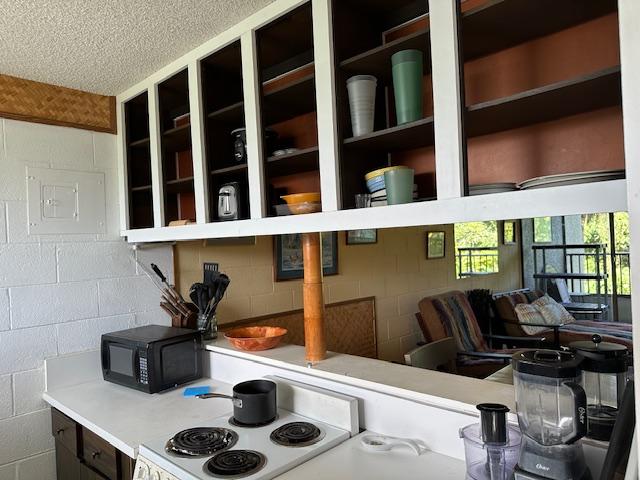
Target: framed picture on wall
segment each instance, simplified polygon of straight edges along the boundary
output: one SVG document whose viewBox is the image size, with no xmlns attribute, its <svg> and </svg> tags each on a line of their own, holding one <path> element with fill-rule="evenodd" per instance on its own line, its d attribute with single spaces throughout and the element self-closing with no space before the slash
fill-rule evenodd
<svg viewBox="0 0 640 480">
<path fill-rule="evenodd" d="M 275 281 L 282 281 L 298 279 L 302 279 L 304 275 L 304 270 L 302 246 L 302 234 L 286 234 L 274 236 Z M 327 232 L 322 234 L 323 275 L 328 276 L 338 274 L 338 237 L 337 232 Z"/>
<path fill-rule="evenodd" d="M 503 221 L 503 245 L 512 245 L 516 244 L 516 221 Z"/>
<path fill-rule="evenodd" d="M 427 259 L 440 259 L 445 257 L 445 231 L 435 231 L 433 232 L 427 232 L 426 237 L 426 243 Z"/>
<path fill-rule="evenodd" d="M 377 243 L 377 229 L 362 229 L 360 230 L 351 230 L 346 232 L 346 245 L 354 245 L 373 244 Z"/>
</svg>

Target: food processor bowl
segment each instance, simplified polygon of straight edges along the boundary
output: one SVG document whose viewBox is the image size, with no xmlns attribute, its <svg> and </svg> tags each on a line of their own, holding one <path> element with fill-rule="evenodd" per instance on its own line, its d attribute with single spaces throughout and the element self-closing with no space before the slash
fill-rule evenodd
<svg viewBox="0 0 640 480">
<path fill-rule="evenodd" d="M 464 440 L 467 475 L 466 480 L 508 480 L 512 478 L 514 468 L 518 460 L 521 441 L 521 434 L 515 426 L 507 426 L 507 442 L 502 445 L 484 443 L 480 424 L 473 424 L 460 429 L 460 436 Z"/>
</svg>

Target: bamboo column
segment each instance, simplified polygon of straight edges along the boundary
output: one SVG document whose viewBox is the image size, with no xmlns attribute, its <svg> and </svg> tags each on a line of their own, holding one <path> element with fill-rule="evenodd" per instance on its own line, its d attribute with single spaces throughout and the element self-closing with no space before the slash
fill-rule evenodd
<svg viewBox="0 0 640 480">
<path fill-rule="evenodd" d="M 326 358 L 326 346 L 324 320 L 323 284 L 322 271 L 321 242 L 319 233 L 304 233 L 302 238 L 304 269 L 303 299 L 304 309 L 304 324 L 306 355 L 306 360 L 310 362 L 316 362 Z"/>
</svg>

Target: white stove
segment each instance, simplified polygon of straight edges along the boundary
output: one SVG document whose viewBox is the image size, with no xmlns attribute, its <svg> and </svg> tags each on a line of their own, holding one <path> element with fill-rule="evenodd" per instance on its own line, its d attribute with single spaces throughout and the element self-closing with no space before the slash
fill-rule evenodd
<svg viewBox="0 0 640 480">
<path fill-rule="evenodd" d="M 353 426 L 357 424 L 357 404 L 355 399 L 282 379 L 270 378 L 278 383 L 278 415 L 275 421 L 267 425 L 252 428 L 233 425 L 231 408 L 229 413 L 199 425 L 186 425 L 185 429 L 198 429 L 195 435 L 209 434 L 221 438 L 224 446 L 212 453 L 196 457 L 168 452 L 166 446 L 171 436 L 153 439 L 140 446 L 133 479 L 148 480 L 192 480 L 233 479 L 261 480 L 272 479 L 347 440 L 355 433 Z M 277 444 L 289 438 L 288 433 L 292 434 L 294 447 Z"/>
</svg>

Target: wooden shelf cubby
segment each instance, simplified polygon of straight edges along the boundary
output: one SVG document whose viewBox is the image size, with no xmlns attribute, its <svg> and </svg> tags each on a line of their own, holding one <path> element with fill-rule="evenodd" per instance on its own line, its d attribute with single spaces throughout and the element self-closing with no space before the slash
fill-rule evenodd
<svg viewBox="0 0 640 480">
<path fill-rule="evenodd" d="M 355 194 L 368 193 L 364 176 L 371 170 L 392 165 L 406 165 L 414 169 L 421 199 L 435 196 L 435 164 L 433 160 L 434 130 L 431 73 L 430 35 L 428 21 L 428 2 L 405 0 L 393 2 L 378 0 L 367 2 L 360 0 L 334 0 L 334 45 L 336 61 L 336 81 L 338 120 L 338 132 L 341 140 L 340 159 L 342 209 L 355 208 Z M 394 90 L 392 74 L 392 57 L 395 53 L 411 49 L 423 51 L 423 119 L 400 125 L 396 121 Z M 346 84 L 348 79 L 356 75 L 372 75 L 376 77 L 377 83 L 374 129 L 372 133 L 355 137 L 352 132 L 349 99 Z"/>
<path fill-rule="evenodd" d="M 159 116 L 161 139 L 161 163 L 164 200 L 164 223 L 168 226 L 172 221 L 183 220 L 196 221 L 195 202 L 195 194 L 193 178 L 193 162 L 191 148 L 192 140 L 191 136 L 188 71 L 184 69 L 162 82 L 158 86 Z"/>
<path fill-rule="evenodd" d="M 129 221 L 129 228 L 134 229 L 154 227 L 152 190 L 151 186 L 151 163 L 149 133 L 148 96 L 145 92 L 128 101 L 125 105 L 125 122 L 127 178 Z"/>
<path fill-rule="evenodd" d="M 465 98 L 464 130 L 467 142 L 466 176 L 468 185 L 508 182 L 518 183 L 530 178 L 556 174 L 625 168 L 622 141 L 621 95 L 617 21 L 617 2 L 613 0 L 579 0 L 530 2 L 525 0 L 478 1 L 460 16 L 461 60 Z M 598 154 L 605 136 L 607 140 L 607 155 Z"/>
<path fill-rule="evenodd" d="M 275 215 L 274 205 L 282 203 L 279 197 L 284 194 L 320 191 L 314 54 L 312 9 L 310 0 L 256 31 L 256 36 L 261 89 L 260 103 L 263 129 L 270 131 L 263 143 L 265 191 L 268 215 Z M 295 148 L 296 152 L 275 157 L 274 151 Z M 277 136 L 275 140 L 266 140 L 274 131 Z"/>
<path fill-rule="evenodd" d="M 203 59 L 201 63 L 203 83 L 202 93 L 205 112 L 207 113 L 205 123 L 205 136 L 207 169 L 209 172 L 208 189 L 210 217 L 211 221 L 219 221 L 218 208 L 218 197 L 221 186 L 236 182 L 239 195 L 239 219 L 250 219 L 248 175 L 246 158 L 236 158 L 234 148 L 235 138 L 232 132 L 245 127 L 241 45 L 239 39 Z"/>
</svg>

